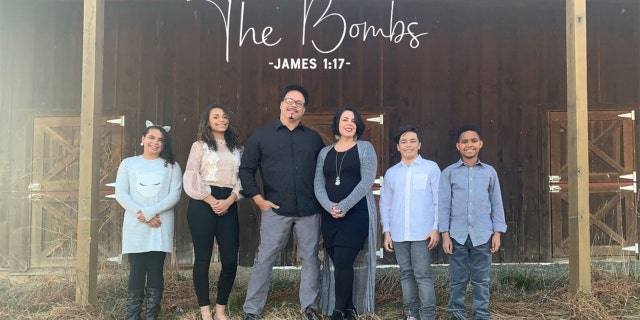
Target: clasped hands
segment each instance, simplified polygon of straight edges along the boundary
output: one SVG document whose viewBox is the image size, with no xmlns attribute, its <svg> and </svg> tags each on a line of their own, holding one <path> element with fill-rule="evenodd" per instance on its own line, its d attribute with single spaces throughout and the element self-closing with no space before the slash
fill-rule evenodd
<svg viewBox="0 0 640 320">
<path fill-rule="evenodd" d="M 138 221 L 148 224 L 149 226 L 153 228 L 157 228 L 161 227 L 162 223 L 159 214 L 157 214 L 152 218 L 150 220 L 146 220 L 146 219 L 142 211 L 143 210 L 138 210 L 136 214 L 137 216 Z"/>
<path fill-rule="evenodd" d="M 333 218 L 337 219 L 344 218 L 346 214 L 347 213 L 343 212 L 337 208 L 337 204 L 335 202 L 332 206 L 331 211 L 330 213 Z"/>
<path fill-rule="evenodd" d="M 209 204 L 211 208 L 216 215 L 221 216 L 227 213 L 229 208 L 232 203 L 232 202 L 227 201 L 229 200 L 227 199 L 222 200 L 214 198 L 211 194 L 205 198 L 203 200 Z"/>
</svg>

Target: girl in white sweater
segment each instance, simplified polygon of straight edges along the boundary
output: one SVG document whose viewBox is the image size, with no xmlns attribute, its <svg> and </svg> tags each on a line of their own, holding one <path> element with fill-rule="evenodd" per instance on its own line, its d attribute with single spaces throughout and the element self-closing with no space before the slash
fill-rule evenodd
<svg viewBox="0 0 640 320">
<path fill-rule="evenodd" d="M 180 199 L 182 187 L 182 172 L 174 156 L 167 131 L 170 127 L 156 126 L 147 120 L 147 127 L 144 131 L 141 140 L 141 145 L 145 149 L 141 155 L 124 159 L 119 167 L 116 180 L 116 200 L 124 208 L 122 253 L 127 254 L 130 265 L 126 318 L 128 320 L 139 319 L 146 288 L 146 319 L 157 319 L 159 313 L 164 281 L 163 270 L 166 253 L 173 251 L 174 221 L 174 207 Z"/>
</svg>

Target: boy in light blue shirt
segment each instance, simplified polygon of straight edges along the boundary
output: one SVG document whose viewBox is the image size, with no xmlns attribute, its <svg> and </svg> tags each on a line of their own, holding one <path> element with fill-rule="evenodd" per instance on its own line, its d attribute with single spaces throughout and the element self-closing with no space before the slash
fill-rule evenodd
<svg viewBox="0 0 640 320">
<path fill-rule="evenodd" d="M 501 244 L 501 233 L 506 232 L 507 228 L 497 173 L 493 167 L 480 161 L 478 155 L 483 145 L 478 127 L 474 125 L 465 125 L 458 130 L 456 147 L 461 155 L 461 159 L 448 167 L 441 173 L 439 196 L 439 229 L 442 235 L 442 245 L 444 253 L 450 255 L 450 297 L 447 309 L 452 319 L 466 319 L 467 312 L 465 301 L 468 281 L 472 283 L 472 319 L 489 319 L 489 271 L 492 260 L 492 253 L 499 251 Z"/>
<path fill-rule="evenodd" d="M 438 194 L 440 171 L 437 163 L 422 158 L 418 153 L 421 146 L 421 141 L 419 129 L 410 125 L 400 128 L 394 140 L 401 155 L 401 161 L 387 170 L 384 177 L 379 204 L 385 251 L 394 252 L 400 269 L 404 312 L 407 320 L 424 319 L 435 319 L 435 310 L 436 300 L 431 265 L 431 257 L 430 250 L 436 247 L 439 242 L 438 219 Z"/>
</svg>

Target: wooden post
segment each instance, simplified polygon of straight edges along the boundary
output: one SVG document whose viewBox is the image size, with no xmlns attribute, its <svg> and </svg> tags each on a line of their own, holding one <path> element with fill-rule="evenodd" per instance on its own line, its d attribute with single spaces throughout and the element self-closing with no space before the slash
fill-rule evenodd
<svg viewBox="0 0 640 320">
<path fill-rule="evenodd" d="M 82 90 L 81 104 L 80 155 L 79 178 L 77 268 L 76 303 L 83 305 L 96 303 L 97 291 L 98 229 L 99 195 L 99 174 L 101 154 L 100 137 L 102 103 L 103 57 L 104 35 L 104 0 L 84 0 L 83 33 Z"/>
<path fill-rule="evenodd" d="M 584 292 L 591 292 L 590 223 L 589 194 L 588 132 L 587 75 L 586 36 L 586 0 L 566 0 L 566 37 L 567 59 L 567 82 L 568 148 L 569 220 L 569 244 L 570 248 L 569 271 L 569 289 L 571 293 Z"/>
</svg>

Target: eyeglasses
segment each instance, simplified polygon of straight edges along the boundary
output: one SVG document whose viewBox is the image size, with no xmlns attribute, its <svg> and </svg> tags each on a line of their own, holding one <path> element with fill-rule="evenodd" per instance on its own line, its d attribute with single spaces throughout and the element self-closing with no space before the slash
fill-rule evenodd
<svg viewBox="0 0 640 320">
<path fill-rule="evenodd" d="M 283 100 L 287 105 L 294 105 L 294 103 L 297 108 L 303 108 L 305 105 L 305 103 L 301 101 L 292 99 L 288 97 Z"/>
</svg>

